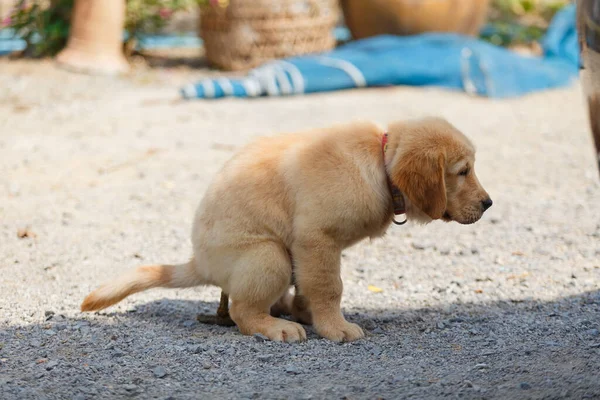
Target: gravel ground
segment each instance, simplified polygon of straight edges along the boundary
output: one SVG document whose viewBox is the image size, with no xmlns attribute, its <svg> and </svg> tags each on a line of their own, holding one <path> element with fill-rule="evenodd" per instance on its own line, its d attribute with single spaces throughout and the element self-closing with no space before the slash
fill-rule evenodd
<svg viewBox="0 0 600 400">
<path fill-rule="evenodd" d="M 600 186 L 580 86 L 506 101 L 490 101 L 435 89 L 395 88 L 343 92 L 295 98 L 180 102 L 177 95 L 178 85 L 206 74 L 205 70 L 168 69 L 162 70 L 137 69 L 129 78 L 113 79 L 74 75 L 54 69 L 51 64 L 0 61 L 0 376 L 0 399 L 171 398 L 345 399 L 404 398 L 530 399 L 600 398 Z M 338 345 L 319 338 L 308 328 L 309 341 L 292 346 L 240 335 L 235 328 L 197 325 L 195 314 L 217 310 L 218 289 L 155 290 L 136 295 L 104 312 L 88 315 L 77 311 L 82 298 L 100 282 L 141 263 L 184 261 L 192 252 L 189 237 L 193 212 L 212 176 L 234 151 L 258 135 L 315 127 L 362 117 L 382 122 L 431 114 L 444 116 L 470 136 L 478 147 L 477 174 L 495 202 L 479 223 L 469 226 L 439 223 L 421 226 L 392 227 L 384 239 L 363 242 L 343 254 L 344 313 L 368 331 L 365 340 Z"/>
</svg>

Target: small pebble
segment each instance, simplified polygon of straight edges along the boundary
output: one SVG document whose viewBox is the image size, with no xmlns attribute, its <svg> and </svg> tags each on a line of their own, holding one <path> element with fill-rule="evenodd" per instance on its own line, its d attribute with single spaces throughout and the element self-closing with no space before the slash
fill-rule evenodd
<svg viewBox="0 0 600 400">
<path fill-rule="evenodd" d="M 371 353 L 376 356 L 378 356 L 382 354 L 383 350 L 380 346 L 375 346 L 371 349 Z"/>
<path fill-rule="evenodd" d="M 51 361 L 46 364 L 45 365 L 46 370 L 50 371 L 51 370 L 53 369 L 59 364 L 58 361 L 54 360 L 52 361 Z"/>
<path fill-rule="evenodd" d="M 159 367 L 154 368 L 152 372 L 156 378 L 162 378 L 166 376 L 167 374 L 167 372 L 165 368 L 161 366 L 157 366 Z"/>
<path fill-rule="evenodd" d="M 367 320 L 362 323 L 362 325 L 363 327 L 368 330 L 372 330 L 376 328 L 377 327 L 376 323 L 372 320 Z"/>
<path fill-rule="evenodd" d="M 443 248 L 439 248 L 438 250 L 441 255 L 449 255 L 451 251 L 452 250 L 448 247 L 441 247 Z"/>
<path fill-rule="evenodd" d="M 127 391 L 135 391 L 137 389 L 137 385 L 133 384 L 126 384 L 122 387 Z"/>
<path fill-rule="evenodd" d="M 74 329 L 79 330 L 81 330 L 83 328 L 89 327 L 89 323 L 87 322 L 78 322 L 74 327 Z"/>
<path fill-rule="evenodd" d="M 115 349 L 112 355 L 114 357 L 122 357 L 126 354 L 123 351 L 119 349 Z"/>
<path fill-rule="evenodd" d="M 594 337 L 596 337 L 600 335 L 600 331 L 597 329 L 590 329 L 585 331 L 585 334 Z"/>
<path fill-rule="evenodd" d="M 535 253 L 541 255 L 546 255 L 546 256 L 551 254 L 549 250 L 544 247 L 540 246 L 536 247 L 535 246 L 534 251 Z"/>
<path fill-rule="evenodd" d="M 21 239 L 28 238 L 35 238 L 37 235 L 32 231 L 28 228 L 22 228 L 17 230 L 17 237 Z"/>
<path fill-rule="evenodd" d="M 433 247 L 433 245 L 432 243 L 424 242 L 413 242 L 412 245 L 413 248 L 419 250 L 424 250 L 428 248 Z"/>
<path fill-rule="evenodd" d="M 197 325 L 197 321 L 193 320 L 187 320 L 183 322 L 183 326 L 188 328 Z"/>
<path fill-rule="evenodd" d="M 301 372 L 298 368 L 292 365 L 289 365 L 284 368 L 285 372 L 289 374 L 296 375 L 300 374 Z"/>
<path fill-rule="evenodd" d="M 270 340 L 265 335 L 258 333 L 257 333 L 253 335 L 253 336 L 257 342 L 264 342 Z"/>
<path fill-rule="evenodd" d="M 272 354 L 262 354 L 257 356 L 257 359 L 261 361 L 266 361 L 270 360 L 273 356 Z"/>
<path fill-rule="evenodd" d="M 519 385 L 519 387 L 523 390 L 527 390 L 531 389 L 531 385 L 529 383 L 525 382 L 521 382 Z"/>
<path fill-rule="evenodd" d="M 55 312 L 50 310 L 46 310 L 48 311 L 45 311 L 45 316 L 46 320 L 48 320 L 52 319 L 52 318 L 55 314 Z"/>
<path fill-rule="evenodd" d="M 189 351 L 194 354 L 198 354 L 204 351 L 205 349 L 200 345 L 193 345 L 188 347 Z"/>
<path fill-rule="evenodd" d="M 545 341 L 543 342 L 546 346 L 553 347 L 562 347 L 562 346 L 559 342 L 553 341 Z"/>
<path fill-rule="evenodd" d="M 207 370 L 212 368 L 212 364 L 208 362 L 205 362 L 203 365 L 203 369 L 206 369 Z"/>
</svg>

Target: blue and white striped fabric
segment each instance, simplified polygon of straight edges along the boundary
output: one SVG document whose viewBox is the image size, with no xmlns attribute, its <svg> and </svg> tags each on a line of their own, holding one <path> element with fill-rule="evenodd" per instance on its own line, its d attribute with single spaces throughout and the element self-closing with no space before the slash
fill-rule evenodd
<svg viewBox="0 0 600 400">
<path fill-rule="evenodd" d="M 254 97 L 265 95 L 271 96 L 300 94 L 326 90 L 334 90 L 340 88 L 362 87 L 367 86 L 367 82 L 362 72 L 355 66 L 346 60 L 323 56 L 315 57 L 273 61 L 251 71 L 246 78 L 238 79 L 220 78 L 203 80 L 194 85 L 187 85 L 182 90 L 183 96 L 187 98 L 203 97 L 208 98 L 217 98 L 229 96 L 240 97 Z M 320 77 L 323 73 L 327 74 L 323 81 Z"/>
<path fill-rule="evenodd" d="M 248 97 L 293 95 L 374 86 L 408 85 L 419 86 L 439 86 L 484 96 L 502 98 L 522 95 L 531 92 L 570 84 L 578 75 L 578 46 L 575 25 L 575 5 L 565 8 L 555 16 L 543 43 L 545 53 L 544 57 L 527 57 L 473 38 L 459 35 L 434 33 L 405 37 L 384 35 L 352 42 L 327 53 L 277 60 L 256 68 L 243 78 L 231 78 L 207 79 L 181 88 L 182 97 L 212 99 L 226 97 Z"/>
</svg>

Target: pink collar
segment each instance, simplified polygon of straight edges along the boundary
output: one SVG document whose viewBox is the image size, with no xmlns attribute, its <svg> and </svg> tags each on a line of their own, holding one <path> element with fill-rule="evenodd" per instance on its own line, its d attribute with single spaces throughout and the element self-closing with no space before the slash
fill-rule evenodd
<svg viewBox="0 0 600 400">
<path fill-rule="evenodd" d="M 402 193 L 398 187 L 392 183 L 388 174 L 387 169 L 385 165 L 385 154 L 387 150 L 388 142 L 388 134 L 387 132 L 383 134 L 382 141 L 382 149 L 384 157 L 384 168 L 386 175 L 388 185 L 392 198 L 394 213 L 395 215 L 399 215 L 406 214 L 405 204 L 404 197 Z M 398 225 L 402 225 L 406 223 L 407 219 L 401 222 L 397 221 L 393 219 L 394 224 Z"/>
</svg>

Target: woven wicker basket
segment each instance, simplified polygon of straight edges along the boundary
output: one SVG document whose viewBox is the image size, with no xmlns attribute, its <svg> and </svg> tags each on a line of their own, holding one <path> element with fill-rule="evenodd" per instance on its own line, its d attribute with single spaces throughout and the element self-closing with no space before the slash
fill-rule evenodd
<svg viewBox="0 0 600 400">
<path fill-rule="evenodd" d="M 338 20 L 339 14 L 338 0 L 231 0 L 226 9 L 202 7 L 200 13 L 200 35 L 204 42 L 206 56 L 209 63 L 219 68 L 227 70 L 243 70 L 252 68 L 273 59 L 329 50 L 335 46 L 335 39 L 333 29 Z"/>
</svg>

